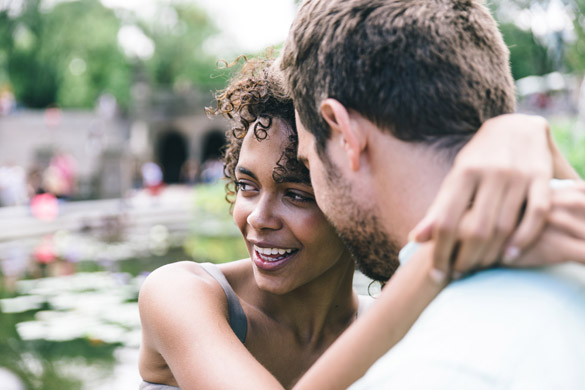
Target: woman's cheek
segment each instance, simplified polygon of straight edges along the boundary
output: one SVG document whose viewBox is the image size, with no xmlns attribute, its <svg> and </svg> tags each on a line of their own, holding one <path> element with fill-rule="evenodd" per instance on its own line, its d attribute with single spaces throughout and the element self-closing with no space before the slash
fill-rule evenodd
<svg viewBox="0 0 585 390">
<path fill-rule="evenodd" d="M 246 206 L 244 201 L 240 199 L 237 199 L 233 210 L 233 219 L 236 225 L 243 234 L 244 234 L 247 222 L 247 218 L 251 211 Z"/>
<path fill-rule="evenodd" d="M 308 213 L 301 218 L 297 218 L 295 219 L 299 227 L 299 232 L 307 237 L 307 241 L 312 242 L 323 242 L 331 237 L 337 237 L 335 232 L 324 216 L 320 211 L 315 210 Z"/>
</svg>

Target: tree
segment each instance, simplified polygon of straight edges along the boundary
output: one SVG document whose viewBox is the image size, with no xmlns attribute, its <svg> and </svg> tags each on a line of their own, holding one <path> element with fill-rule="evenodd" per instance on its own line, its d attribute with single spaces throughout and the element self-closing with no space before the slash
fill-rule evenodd
<svg viewBox="0 0 585 390">
<path fill-rule="evenodd" d="M 532 32 L 523 30 L 511 23 L 500 24 L 500 30 L 510 51 L 511 68 L 514 79 L 519 79 L 531 75 L 541 75 L 549 73 L 553 71 L 552 62 L 549 56 L 547 48 L 537 40 Z"/>
<path fill-rule="evenodd" d="M 27 107 L 42 108 L 55 104 L 66 107 L 88 108 L 93 106 L 98 96 L 105 92 L 111 93 L 123 104 L 129 104 L 130 66 L 117 45 L 117 34 L 120 24 L 113 11 L 102 6 L 98 0 L 86 0 L 78 2 L 60 3 L 48 11 L 42 11 L 40 0 L 26 0 L 23 12 L 15 18 L 11 19 L 5 10 L 0 17 L 7 21 L 0 32 L 0 53 L 6 53 L 8 78 L 13 87 L 18 100 Z"/>
<path fill-rule="evenodd" d="M 211 22 L 205 12 L 193 5 L 183 2 L 161 4 L 161 8 L 171 16 L 170 20 L 139 20 L 134 12 L 108 9 L 98 0 L 89 0 L 60 2 L 48 9 L 42 8 L 42 0 L 23 0 L 23 10 L 16 15 L 5 9 L 0 11 L 0 87 L 6 83 L 11 84 L 18 101 L 29 108 L 44 108 L 54 104 L 67 108 L 92 108 L 100 94 L 108 93 L 114 96 L 122 107 L 130 106 L 130 91 L 136 69 L 146 69 L 149 80 L 155 88 L 182 85 L 210 88 L 222 87 L 223 80 L 209 76 L 218 73 L 214 58 L 205 51 L 206 40 L 218 31 Z M 138 25 L 155 46 L 152 58 L 136 58 L 124 53 L 118 42 L 118 35 L 122 25 Z"/>
<path fill-rule="evenodd" d="M 202 87 L 217 87 L 222 85 L 223 81 L 211 77 L 218 71 L 213 57 L 208 54 L 205 48 L 206 41 L 218 31 L 205 12 L 196 6 L 183 3 L 169 5 L 165 12 L 170 13 L 176 18 L 174 23 L 163 24 L 159 23 L 143 24 L 144 29 L 153 41 L 155 45 L 155 51 L 153 57 L 147 61 L 146 66 L 152 80 L 156 85 L 169 86 L 179 83 L 185 83 Z"/>
<path fill-rule="evenodd" d="M 507 43 L 511 46 L 512 67 L 515 77 L 522 77 L 529 74 L 543 74 L 553 70 L 574 71 L 581 73 L 585 70 L 585 0 L 560 0 L 566 14 L 570 18 L 572 25 L 572 32 L 568 25 L 561 31 L 550 31 L 546 37 L 536 38 L 531 30 L 520 30 L 515 24 L 515 18 L 520 10 L 533 9 L 538 6 L 546 10 L 552 4 L 554 0 L 496 0 L 489 3 L 495 16 L 502 22 L 501 28 Z M 543 39 L 547 40 L 546 45 Z"/>
</svg>

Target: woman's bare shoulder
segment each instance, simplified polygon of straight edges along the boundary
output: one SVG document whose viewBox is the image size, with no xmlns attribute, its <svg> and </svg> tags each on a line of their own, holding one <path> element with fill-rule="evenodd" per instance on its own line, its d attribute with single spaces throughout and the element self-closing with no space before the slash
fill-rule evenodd
<svg viewBox="0 0 585 390">
<path fill-rule="evenodd" d="M 163 310 L 167 310 L 183 306 L 192 306 L 195 301 L 206 306 L 214 306 L 222 311 L 225 303 L 225 293 L 215 279 L 198 263 L 191 261 L 182 261 L 165 265 L 157 269 L 148 275 L 140 289 L 139 300 L 139 305 L 142 313 L 145 305 L 150 306 L 160 304 Z M 245 272 L 245 266 L 240 260 L 220 267 L 222 271 L 232 275 Z"/>
</svg>

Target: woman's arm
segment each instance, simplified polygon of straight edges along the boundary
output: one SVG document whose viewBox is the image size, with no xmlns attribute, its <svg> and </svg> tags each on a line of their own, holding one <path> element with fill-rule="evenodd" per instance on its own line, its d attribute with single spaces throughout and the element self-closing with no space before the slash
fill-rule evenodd
<svg viewBox="0 0 585 390">
<path fill-rule="evenodd" d="M 548 123 L 544 118 L 519 114 L 509 114 L 493 118 L 485 122 L 476 134 L 456 157 L 453 168 L 445 180 L 438 195 L 424 218 L 411 233 L 411 239 L 422 242 L 433 239 L 438 243 L 434 255 L 436 268 L 446 271 L 452 269 L 458 273 L 468 269 L 485 267 L 502 257 L 512 260 L 532 244 L 542 231 L 550 208 L 550 196 L 549 181 L 553 176 L 562 179 L 580 179 L 576 172 L 560 152 L 552 137 Z M 454 265 L 450 260 L 456 255 Z"/>
<path fill-rule="evenodd" d="M 458 272 L 475 267 L 483 267 L 493 262 L 506 251 L 518 252 L 530 245 L 542 230 L 550 204 L 549 182 L 553 175 L 551 140 L 548 123 L 540 117 L 517 114 L 509 114 L 493 118 L 485 122 L 473 137 L 456 156 L 453 167 L 444 181 L 438 194 L 424 219 L 411 232 L 412 239 L 422 242 L 432 239 L 437 243 L 434 255 L 436 267 L 448 272 L 451 268 Z M 450 264 L 454 256 L 455 262 Z"/>
<path fill-rule="evenodd" d="M 386 285 L 373 307 L 335 341 L 293 388 L 298 390 L 327 389 L 345 389 L 362 376 L 375 361 L 401 340 L 423 311 L 447 283 L 446 279 L 433 268 L 432 255 L 434 247 L 433 243 L 425 243 L 419 248 L 405 265 L 401 266 Z"/>
<path fill-rule="evenodd" d="M 547 224 L 543 233 L 536 242 L 517 259 L 509 265 L 519 267 L 536 266 L 544 264 L 552 264 L 572 261 L 585 264 L 585 181 L 575 181 L 574 183 L 554 189 L 552 197 L 552 207 L 547 219 Z"/>
<path fill-rule="evenodd" d="M 223 290 L 215 281 L 202 275 L 203 270 L 199 269 L 199 275 L 194 263 L 184 262 L 163 267 L 150 274 L 140 291 L 139 307 L 143 331 L 143 348 L 147 347 L 159 353 L 169 367 L 181 390 L 208 389 L 283 389 L 280 384 L 248 351 L 231 329 L 227 320 L 227 303 Z M 148 373 L 141 372 L 145 380 L 149 380 Z"/>
</svg>

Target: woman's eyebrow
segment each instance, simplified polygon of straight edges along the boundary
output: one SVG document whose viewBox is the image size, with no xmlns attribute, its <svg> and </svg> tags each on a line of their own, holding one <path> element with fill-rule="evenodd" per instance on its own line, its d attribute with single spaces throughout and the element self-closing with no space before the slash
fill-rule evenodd
<svg viewBox="0 0 585 390">
<path fill-rule="evenodd" d="M 237 167 L 237 171 L 245 175 L 252 177 L 252 178 L 257 180 L 257 178 L 255 174 L 251 171 L 243 167 Z"/>
<path fill-rule="evenodd" d="M 279 183 L 294 183 L 303 184 L 311 186 L 310 177 L 307 175 L 301 174 L 287 173 L 289 174 L 281 175 L 277 175 L 277 180 L 275 180 Z"/>
</svg>

